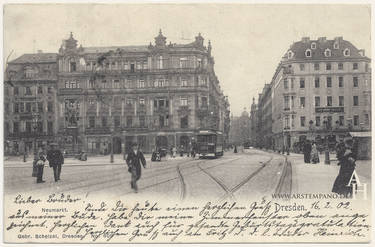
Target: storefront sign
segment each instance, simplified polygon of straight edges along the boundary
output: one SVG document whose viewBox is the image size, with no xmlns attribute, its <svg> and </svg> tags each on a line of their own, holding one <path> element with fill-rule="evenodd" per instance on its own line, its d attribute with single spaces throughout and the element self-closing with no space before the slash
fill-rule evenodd
<svg viewBox="0 0 375 247">
<path fill-rule="evenodd" d="M 316 107 L 315 110 L 316 113 L 329 113 L 344 112 L 344 107 Z"/>
</svg>

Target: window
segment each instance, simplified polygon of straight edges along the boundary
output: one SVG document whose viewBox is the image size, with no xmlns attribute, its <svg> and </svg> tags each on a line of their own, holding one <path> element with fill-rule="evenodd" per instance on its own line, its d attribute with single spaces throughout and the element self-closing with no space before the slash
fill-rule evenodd
<svg viewBox="0 0 375 247">
<path fill-rule="evenodd" d="M 295 127 L 295 115 L 292 115 L 292 119 L 291 126 L 294 127 Z"/>
<path fill-rule="evenodd" d="M 305 64 L 299 64 L 300 70 L 300 71 L 304 71 L 305 69 Z"/>
<path fill-rule="evenodd" d="M 27 133 L 31 133 L 31 128 L 32 130 L 31 126 L 31 122 L 26 122 L 26 126 L 25 130 Z"/>
<path fill-rule="evenodd" d="M 354 115 L 353 118 L 353 122 L 354 126 L 358 126 L 359 124 L 359 116 L 358 115 Z"/>
<path fill-rule="evenodd" d="M 344 116 L 339 116 L 339 126 L 344 126 Z"/>
<path fill-rule="evenodd" d="M 130 70 L 132 73 L 135 72 L 135 65 L 136 64 L 132 63 L 130 65 Z"/>
<path fill-rule="evenodd" d="M 118 89 L 119 87 L 120 89 L 120 81 L 118 80 L 114 80 L 114 88 Z"/>
<path fill-rule="evenodd" d="M 43 126 L 42 122 L 37 122 L 37 129 L 36 127 L 37 132 L 42 133 L 43 131 Z"/>
<path fill-rule="evenodd" d="M 290 121 L 289 116 L 286 116 L 284 119 L 284 128 L 289 129 L 290 127 Z"/>
<path fill-rule="evenodd" d="M 38 86 L 37 93 L 39 94 L 43 94 L 43 87 L 42 86 Z"/>
<path fill-rule="evenodd" d="M 188 116 L 183 116 L 185 117 L 182 117 L 180 121 L 181 127 L 182 128 L 188 128 Z"/>
<path fill-rule="evenodd" d="M 197 60 L 197 67 L 200 68 L 202 67 L 202 61 L 199 57 Z M 289 59 L 289 56 L 288 57 Z"/>
<path fill-rule="evenodd" d="M 358 87 L 358 77 L 353 77 L 353 87 Z"/>
<path fill-rule="evenodd" d="M 321 124 L 320 121 L 320 116 L 316 116 L 315 120 L 315 124 L 318 128 Z"/>
<path fill-rule="evenodd" d="M 139 119 L 140 127 L 145 127 L 145 116 L 139 116 Z"/>
<path fill-rule="evenodd" d="M 14 122 L 13 125 L 13 133 L 19 133 L 19 122 Z"/>
<path fill-rule="evenodd" d="M 290 86 L 293 90 L 294 86 L 294 78 L 291 78 L 291 84 Z"/>
<path fill-rule="evenodd" d="M 353 70 L 358 70 L 358 63 L 353 63 Z"/>
<path fill-rule="evenodd" d="M 107 127 L 107 117 L 102 117 L 102 127 Z"/>
<path fill-rule="evenodd" d="M 147 61 L 143 61 L 142 65 L 143 63 L 143 67 L 142 67 L 145 71 L 147 68 Z"/>
<path fill-rule="evenodd" d="M 188 101 L 187 97 L 181 97 L 180 100 L 180 105 L 183 106 L 187 106 L 188 105 Z"/>
<path fill-rule="evenodd" d="M 327 96 L 327 106 L 332 106 L 332 96 Z"/>
<path fill-rule="evenodd" d="M 52 93 L 52 87 L 48 87 L 47 90 L 48 93 Z M 78 85 L 78 87 L 79 87 L 79 86 Z"/>
<path fill-rule="evenodd" d="M 43 112 L 43 102 L 37 102 L 38 108 L 38 112 Z"/>
<path fill-rule="evenodd" d="M 332 125 L 332 116 L 328 116 L 327 118 L 329 129 Z"/>
<path fill-rule="evenodd" d="M 24 103 L 20 103 L 20 112 L 24 112 Z"/>
<path fill-rule="evenodd" d="M 16 103 L 14 105 L 14 113 L 19 113 L 19 105 L 20 104 Z"/>
<path fill-rule="evenodd" d="M 367 62 L 365 65 L 365 72 L 369 72 L 369 64 Z"/>
<path fill-rule="evenodd" d="M 28 67 L 26 67 L 25 70 L 25 77 L 28 78 L 32 78 L 36 76 L 38 72 L 36 68 Z"/>
<path fill-rule="evenodd" d="M 48 102 L 47 107 L 48 112 L 53 112 L 53 103 L 52 102 Z"/>
<path fill-rule="evenodd" d="M 311 57 L 311 50 L 309 49 L 308 48 L 305 52 L 305 56 L 307 57 Z"/>
<path fill-rule="evenodd" d="M 338 63 L 338 70 L 343 70 L 343 63 Z"/>
<path fill-rule="evenodd" d="M 102 88 L 105 88 L 103 89 L 108 88 L 109 88 L 108 84 L 106 80 L 102 80 Z"/>
<path fill-rule="evenodd" d="M 326 57 L 330 57 L 331 55 L 331 50 L 330 49 L 326 49 L 324 52 L 324 54 Z"/>
<path fill-rule="evenodd" d="M 163 69 L 163 57 L 161 56 L 159 56 L 158 61 L 158 69 Z"/>
<path fill-rule="evenodd" d="M 334 49 L 339 49 L 339 44 L 340 43 L 336 42 L 334 44 Z"/>
<path fill-rule="evenodd" d="M 207 102 L 207 97 L 203 97 L 201 98 L 202 102 L 202 106 L 204 107 L 207 107 L 208 103 Z"/>
<path fill-rule="evenodd" d="M 49 121 L 47 123 L 47 132 L 49 135 L 53 134 L 53 122 Z"/>
<path fill-rule="evenodd" d="M 319 96 L 315 96 L 315 106 L 318 107 L 320 106 L 320 97 Z"/>
<path fill-rule="evenodd" d="M 300 78 L 300 88 L 305 88 L 305 79 L 304 78 Z"/>
<path fill-rule="evenodd" d="M 314 70 L 317 71 L 320 69 L 319 63 L 315 63 L 314 66 Z"/>
<path fill-rule="evenodd" d="M 290 110 L 289 96 L 284 96 L 284 110 Z"/>
<path fill-rule="evenodd" d="M 159 118 L 159 127 L 163 128 L 165 125 L 165 123 L 164 118 L 165 120 L 164 116 L 160 115 Z"/>
<path fill-rule="evenodd" d="M 293 52 L 292 51 L 288 51 L 287 55 L 289 60 L 290 59 L 293 57 Z"/>
<path fill-rule="evenodd" d="M 144 98 L 140 98 L 139 101 L 140 106 L 144 106 L 145 104 L 145 99 Z"/>
<path fill-rule="evenodd" d="M 70 72 L 75 72 L 76 70 L 76 62 L 70 62 Z"/>
<path fill-rule="evenodd" d="M 288 89 L 288 79 L 285 78 L 284 81 L 284 89 Z"/>
<path fill-rule="evenodd" d="M 114 127 L 117 127 L 115 128 L 120 127 L 121 123 L 120 118 L 120 116 L 114 116 Z"/>
<path fill-rule="evenodd" d="M 14 95 L 19 95 L 19 88 L 18 87 L 14 87 L 13 92 Z"/>
<path fill-rule="evenodd" d="M 353 96 L 353 106 L 358 106 L 359 104 L 358 100 L 358 96 Z"/>
<path fill-rule="evenodd" d="M 291 107 L 294 108 L 294 96 L 291 96 Z"/>
<path fill-rule="evenodd" d="M 301 127 L 305 127 L 305 116 L 301 116 L 300 119 L 300 123 Z"/>
<path fill-rule="evenodd" d="M 339 77 L 339 87 L 344 87 L 343 78 L 344 77 Z"/>
<path fill-rule="evenodd" d="M 181 82 L 181 87 L 187 87 L 188 86 L 187 81 L 186 79 L 182 79 Z"/>
<path fill-rule="evenodd" d="M 29 87 L 25 87 L 25 95 L 32 95 L 31 88 Z"/>
<path fill-rule="evenodd" d="M 300 107 L 303 108 L 305 107 L 305 97 L 300 97 Z"/>
<path fill-rule="evenodd" d="M 126 105 L 128 106 L 132 106 L 133 104 L 133 100 L 131 99 L 126 99 Z"/>
<path fill-rule="evenodd" d="M 145 81 L 141 79 L 142 80 L 138 80 L 138 88 L 144 88 L 145 86 Z"/>
<path fill-rule="evenodd" d="M 327 82 L 327 88 L 331 88 L 332 86 L 332 78 L 331 77 L 327 77 L 326 84 Z"/>
<path fill-rule="evenodd" d="M 127 116 L 126 119 L 126 126 L 128 127 L 132 127 L 132 116 Z"/>
<path fill-rule="evenodd" d="M 31 112 L 31 104 L 32 103 L 28 102 L 26 104 L 26 112 Z"/>
<path fill-rule="evenodd" d="M 344 106 L 344 96 L 339 96 L 339 106 Z"/>
<path fill-rule="evenodd" d="M 93 116 L 89 116 L 89 128 L 95 128 L 95 117 Z"/>
<path fill-rule="evenodd" d="M 320 81 L 319 77 L 315 77 L 315 88 L 319 88 L 320 86 Z"/>
<path fill-rule="evenodd" d="M 185 56 L 184 58 L 180 58 L 180 68 L 187 68 L 188 66 L 188 60 Z"/>
<path fill-rule="evenodd" d="M 344 56 L 350 56 L 350 51 L 347 47 L 343 52 Z"/>
<path fill-rule="evenodd" d="M 312 43 L 311 44 L 311 49 L 316 49 L 316 43 L 314 42 Z"/>
<path fill-rule="evenodd" d="M 326 70 L 331 70 L 331 63 L 326 63 Z"/>
</svg>

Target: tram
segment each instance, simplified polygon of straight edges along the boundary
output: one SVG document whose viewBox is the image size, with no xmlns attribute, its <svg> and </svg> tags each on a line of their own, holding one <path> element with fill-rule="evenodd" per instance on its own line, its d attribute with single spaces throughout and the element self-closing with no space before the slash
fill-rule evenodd
<svg viewBox="0 0 375 247">
<path fill-rule="evenodd" d="M 197 150 L 199 157 L 199 158 L 208 157 L 218 157 L 223 156 L 223 136 L 222 132 L 213 130 L 200 130 L 197 135 Z"/>
</svg>

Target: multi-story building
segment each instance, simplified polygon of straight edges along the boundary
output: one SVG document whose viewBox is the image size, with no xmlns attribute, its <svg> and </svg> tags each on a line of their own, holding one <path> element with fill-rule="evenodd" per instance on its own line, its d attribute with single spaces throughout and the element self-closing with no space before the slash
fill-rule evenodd
<svg viewBox="0 0 375 247">
<path fill-rule="evenodd" d="M 31 112 L 38 112 L 42 117 L 41 123 L 38 123 L 38 141 L 51 138 L 69 153 L 81 150 L 96 153 L 109 153 L 111 149 L 116 153 L 120 153 L 128 148 L 132 142 L 138 142 L 146 153 L 157 147 L 168 148 L 174 146 L 182 147 L 187 151 L 195 140 L 195 135 L 199 129 L 212 129 L 224 132 L 224 136 L 228 137 L 229 127 L 229 100 L 224 96 L 214 70 L 214 59 L 211 54 L 211 44 L 204 46 L 204 38 L 199 34 L 191 44 L 167 44 L 166 39 L 160 31 L 153 44 L 143 46 L 89 47 L 78 46 L 72 34 L 64 41 L 57 54 L 26 54 L 9 63 L 8 75 L 12 75 L 11 80 L 12 87 L 8 86 L 4 89 L 12 92 L 6 100 L 6 122 L 7 140 L 13 142 L 14 149 L 20 149 L 19 142 L 24 142 L 30 146 L 29 133 L 33 132 L 29 119 Z"/>
<path fill-rule="evenodd" d="M 5 74 L 4 93 L 4 145 L 6 154 L 31 153 L 33 149 L 33 142 L 37 148 L 47 144 L 53 140 L 57 132 L 57 122 L 55 105 L 56 101 L 57 68 L 56 59 L 56 54 L 52 53 L 43 53 L 40 51 L 36 54 L 25 54 L 14 60 L 8 63 L 7 69 Z"/>
<path fill-rule="evenodd" d="M 315 41 L 305 37 L 291 45 L 278 66 L 271 82 L 272 122 L 273 141 L 277 149 L 281 150 L 283 146 L 292 147 L 294 143 L 307 139 L 315 140 L 319 142 L 326 138 L 333 140 L 352 131 L 368 131 L 371 127 L 371 78 L 370 59 L 365 56 L 364 50 L 357 49 L 354 45 L 340 37 L 330 40 L 322 37 Z"/>
</svg>

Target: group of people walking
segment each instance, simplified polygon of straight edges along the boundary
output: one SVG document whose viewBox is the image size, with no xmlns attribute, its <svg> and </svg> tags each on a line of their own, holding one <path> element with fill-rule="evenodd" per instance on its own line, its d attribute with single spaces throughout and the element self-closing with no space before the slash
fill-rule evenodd
<svg viewBox="0 0 375 247">
<path fill-rule="evenodd" d="M 50 144 L 50 148 L 47 152 L 42 148 L 40 148 L 37 154 L 34 159 L 33 164 L 33 172 L 32 176 L 37 178 L 36 182 L 39 183 L 44 183 L 43 177 L 44 167 L 47 161 L 48 161 L 49 165 L 49 167 L 53 168 L 54 179 L 56 183 L 60 180 L 60 176 L 61 172 L 62 164 L 64 164 L 64 157 L 61 151 L 57 148 L 57 144 L 56 143 L 52 143 Z"/>
<path fill-rule="evenodd" d="M 316 143 L 308 140 L 306 140 L 303 145 L 304 161 L 306 163 L 311 163 L 315 164 L 320 163 L 319 154 Z"/>
</svg>

